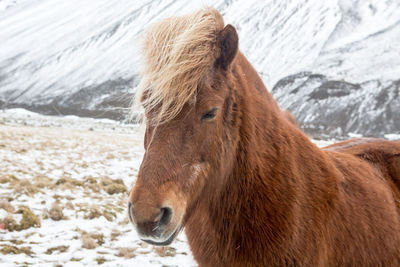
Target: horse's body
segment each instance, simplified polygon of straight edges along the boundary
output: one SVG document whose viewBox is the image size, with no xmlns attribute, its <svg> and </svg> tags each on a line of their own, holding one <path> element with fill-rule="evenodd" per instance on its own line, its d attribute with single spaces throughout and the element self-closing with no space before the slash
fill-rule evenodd
<svg viewBox="0 0 400 267">
<path fill-rule="evenodd" d="M 376 139 L 359 139 L 338 143 L 322 149 L 315 146 L 295 125 L 287 114 L 281 111 L 246 58 L 237 49 L 237 36 L 232 26 L 223 27 L 222 17 L 215 10 L 205 10 L 199 16 L 214 16 L 216 23 L 216 49 L 209 52 L 214 55 L 215 64 L 211 64 L 199 83 L 194 99 L 185 102 L 172 118 L 158 116 L 163 110 L 163 101 L 146 108 L 148 123 L 145 140 L 146 151 L 137 182 L 131 194 L 129 214 L 143 240 L 153 244 L 165 245 L 170 243 L 178 231 L 184 227 L 194 256 L 200 266 L 400 266 L 400 143 Z M 146 87 L 143 93 L 144 104 L 152 92 Z M 154 116 L 158 118 L 158 124 L 149 123 Z"/>
</svg>

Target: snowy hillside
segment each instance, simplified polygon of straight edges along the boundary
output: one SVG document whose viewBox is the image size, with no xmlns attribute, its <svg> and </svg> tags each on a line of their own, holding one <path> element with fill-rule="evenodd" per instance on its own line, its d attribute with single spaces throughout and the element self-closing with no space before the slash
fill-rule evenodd
<svg viewBox="0 0 400 267">
<path fill-rule="evenodd" d="M 289 108 L 309 133 L 334 135 L 356 132 L 379 136 L 385 133 L 400 131 L 400 126 L 393 121 L 400 121 L 399 97 L 400 65 L 400 1 L 382 0 L 298 0 L 266 1 L 250 0 L 188 1 L 156 0 L 134 1 L 128 0 L 66 1 L 44 0 L 0 0 L 0 108 L 23 107 L 49 114 L 74 114 L 86 116 L 124 119 L 137 81 L 136 76 L 140 68 L 138 51 L 139 36 L 145 26 L 163 17 L 190 12 L 207 4 L 214 6 L 224 15 L 226 23 L 231 23 L 237 28 L 240 39 L 240 48 L 259 72 L 267 86 L 274 94 L 283 108 Z M 299 87 L 299 78 L 305 73 L 311 73 L 323 78 L 322 86 L 310 79 Z M 310 97 L 323 90 L 328 96 L 323 101 Z M 345 94 L 328 92 L 347 91 L 349 83 L 360 89 Z M 337 118 L 341 122 L 327 127 L 321 124 L 329 124 L 332 117 Z M 384 102 L 374 99 L 385 93 Z M 380 121 L 381 127 L 368 127 Z"/>
</svg>

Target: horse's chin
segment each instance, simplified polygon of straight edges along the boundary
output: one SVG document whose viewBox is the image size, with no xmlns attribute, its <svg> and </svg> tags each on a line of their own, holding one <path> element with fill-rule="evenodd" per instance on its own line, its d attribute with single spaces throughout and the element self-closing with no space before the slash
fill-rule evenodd
<svg viewBox="0 0 400 267">
<path fill-rule="evenodd" d="M 169 238 L 163 241 L 158 241 L 150 239 L 140 239 L 143 241 L 152 245 L 159 246 L 167 246 L 171 244 L 175 238 L 178 232 L 178 229 L 176 229 L 171 235 Z"/>
</svg>

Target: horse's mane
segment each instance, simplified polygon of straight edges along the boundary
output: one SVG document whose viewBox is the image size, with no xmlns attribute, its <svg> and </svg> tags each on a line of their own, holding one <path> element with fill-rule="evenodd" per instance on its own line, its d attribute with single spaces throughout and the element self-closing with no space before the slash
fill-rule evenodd
<svg viewBox="0 0 400 267">
<path fill-rule="evenodd" d="M 218 32 L 222 30 L 224 26 L 223 18 L 216 9 L 207 8 L 190 15 L 168 18 L 154 24 L 145 32 L 143 46 L 143 69 L 141 73 L 141 81 L 136 96 L 146 110 L 157 110 L 157 112 L 152 112 L 152 118 L 148 118 L 148 123 L 157 124 L 163 123 L 172 119 L 181 111 L 183 107 L 188 101 L 195 100 L 198 87 L 207 72 L 214 63 L 218 53 L 217 46 L 217 38 Z"/>
</svg>

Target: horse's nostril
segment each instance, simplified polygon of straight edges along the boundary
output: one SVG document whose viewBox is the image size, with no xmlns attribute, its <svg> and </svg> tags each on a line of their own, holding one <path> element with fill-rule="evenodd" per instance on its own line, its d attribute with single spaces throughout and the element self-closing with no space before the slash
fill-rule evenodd
<svg viewBox="0 0 400 267">
<path fill-rule="evenodd" d="M 164 226 L 169 224 L 171 220 L 172 216 L 172 209 L 168 207 L 163 207 L 165 208 L 161 208 L 161 215 L 159 221 L 159 226 Z"/>
<path fill-rule="evenodd" d="M 129 219 L 136 229 L 141 236 L 146 236 L 159 237 L 164 231 L 167 225 L 169 225 L 171 221 L 173 213 L 172 209 L 168 207 L 164 207 L 158 210 L 156 214 L 141 212 L 134 209 L 134 206 L 129 200 L 128 205 L 128 215 Z"/>
</svg>

